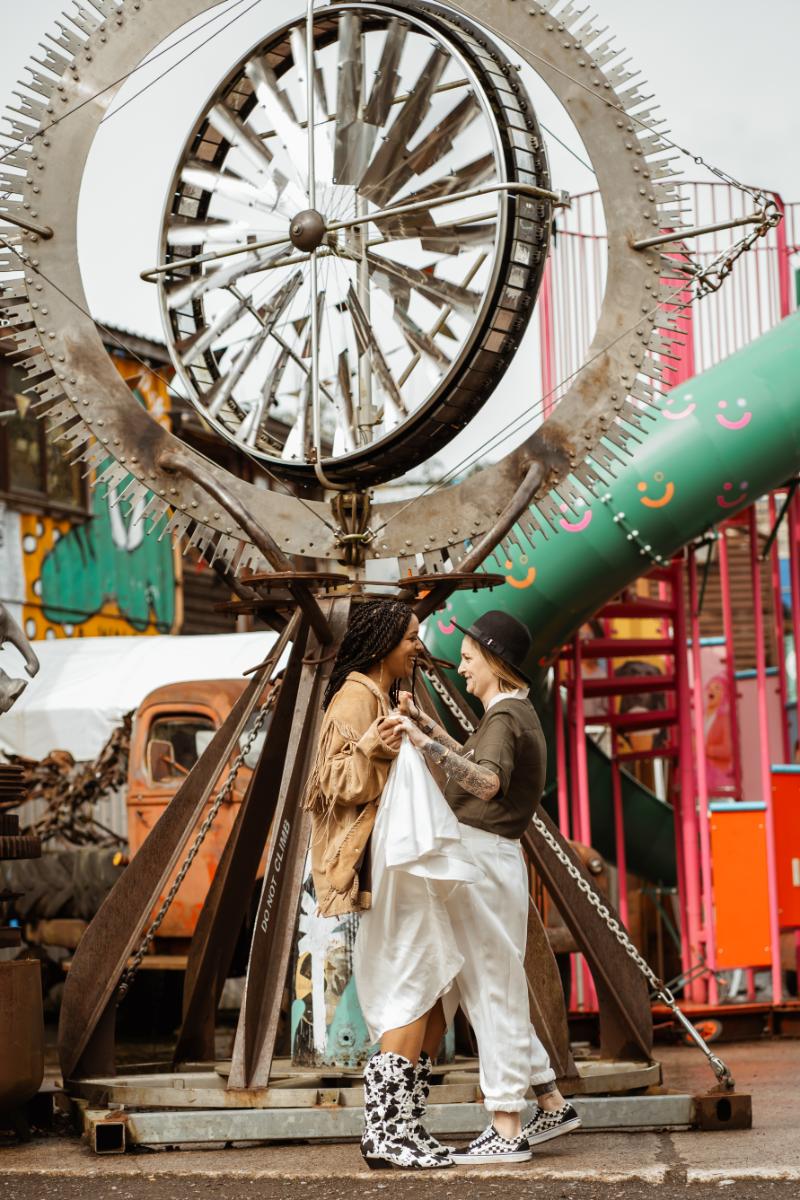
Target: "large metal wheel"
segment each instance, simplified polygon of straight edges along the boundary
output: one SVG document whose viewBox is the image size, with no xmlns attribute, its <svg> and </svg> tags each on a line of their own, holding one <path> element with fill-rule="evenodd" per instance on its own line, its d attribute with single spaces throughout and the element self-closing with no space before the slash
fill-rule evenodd
<svg viewBox="0 0 800 1200">
<path fill-rule="evenodd" d="M 548 166 L 531 104 L 496 46 L 466 31 L 380 4 L 352 4 L 321 11 L 313 20 L 313 97 L 307 87 L 308 44 L 305 20 L 285 26 L 242 58 L 205 105 L 178 163 L 162 230 L 161 305 L 173 359 L 194 404 L 208 424 L 286 477 L 311 482 L 319 449 L 326 478 L 356 487 L 397 476 L 437 452 L 488 398 L 520 343 L 542 277 L 551 212 L 548 199 L 509 193 L 508 182 L 549 189 Z M 314 445 L 311 307 L 316 290 L 321 447 Z M 309 98 L 315 146 L 313 180 L 308 165 Z"/>
<path fill-rule="evenodd" d="M 462 64 L 475 114 L 465 133 L 486 138 L 475 155 L 459 145 L 397 191 L 399 197 L 445 181 L 450 162 L 461 172 L 488 153 L 494 180 L 505 170 L 508 187 L 485 208 L 436 209 L 428 200 L 432 224 L 478 226 L 479 245 L 462 245 L 464 226 L 449 229 L 447 246 L 429 244 L 427 227 L 402 242 L 391 215 L 365 225 L 314 230 L 288 201 L 290 183 L 301 203 L 303 160 L 279 163 L 280 139 L 258 137 L 279 126 L 304 140 L 305 111 L 291 76 L 296 70 L 291 26 L 266 42 L 232 72 L 215 102 L 230 110 L 229 134 L 202 114 L 190 156 L 209 153 L 203 168 L 180 163 L 163 248 L 166 298 L 177 287 L 188 291 L 168 312 L 181 371 L 193 380 L 198 407 L 229 437 L 286 479 L 358 486 L 352 508 L 248 484 L 190 450 L 148 416 L 116 372 L 88 310 L 78 263 L 77 210 L 83 174 L 97 128 L 122 81 L 171 33 L 216 5 L 210 0 L 85 0 L 71 11 L 36 62 L 10 122 L 19 142 L 0 170 L 7 251 L 0 254 L 5 316 L 42 407 L 70 455 L 101 469 L 100 480 L 119 489 L 183 542 L 207 549 L 233 570 L 269 567 L 249 535 L 247 514 L 287 553 L 343 561 L 359 512 L 370 522 L 362 555 L 389 560 L 401 574 L 449 569 L 471 559 L 535 468 L 534 504 L 519 519 L 527 537 L 546 536 L 566 510 L 578 514 L 637 444 L 676 331 L 675 315 L 658 305 L 667 298 L 675 260 L 635 244 L 683 223 L 669 147 L 657 131 L 651 99 L 639 89 L 623 53 L 573 0 L 454 0 L 319 7 L 313 17 L 311 45 L 321 64 L 328 120 L 318 126 L 321 172 L 329 127 L 349 146 L 371 142 L 370 122 L 348 122 L 326 58 L 344 56 L 345 26 L 361 16 L 364 38 L 377 41 L 373 55 L 392 45 L 392 21 L 446 60 L 436 88 Z M 518 341 L 520 312 L 509 299 L 509 287 L 535 292 L 544 248 L 546 205 L 531 218 L 521 213 L 522 173 L 546 182 L 544 158 L 532 152 L 537 128 L 518 81 L 496 46 L 507 45 L 536 71 L 568 111 L 599 181 L 608 233 L 608 282 L 588 355 L 547 420 L 505 458 L 415 502 L 412 516 L 402 501 L 370 506 L 363 492 L 369 481 L 400 473 L 444 442 L 486 398 Z M 243 166 L 245 141 L 267 181 L 286 174 L 278 241 L 286 244 L 289 219 L 302 226 L 287 256 L 316 255 L 323 314 L 319 354 L 305 359 L 304 323 L 314 335 L 316 307 L 301 287 L 282 320 L 296 321 L 271 410 L 273 368 L 283 366 L 273 330 L 258 344 L 294 265 L 263 273 L 263 300 L 238 318 L 256 352 L 247 364 L 226 321 L 219 271 L 225 261 L 238 275 L 243 255 L 201 266 L 209 291 L 187 259 L 218 252 L 236 210 L 193 169 L 252 188 L 253 159 Z M 406 140 L 404 171 L 438 121 L 457 110 L 459 91 L 433 93 L 418 140 Z M 447 317 L 447 328 L 431 334 L 434 313 L 446 311 L 443 283 L 481 293 L 479 302 Z M 312 415 L 314 463 L 304 429 L 304 363 L 320 366 Z M 329 193 L 321 186 L 319 205 L 355 205 L 359 184 L 332 178 Z M 273 214 L 239 209 L 239 232 L 249 254 L 265 220 Z M 432 309 L 419 277 L 386 279 L 389 256 L 435 280 Z M 400 389 L 407 415 L 386 399 L 418 352 L 421 357 Z M 379 267 L 359 272 L 364 227 Z M 363 310 L 367 297 L 375 324 L 353 319 L 349 283 Z M 376 126 L 391 138 L 403 101 Z M 289 438 L 269 426 L 269 414 L 283 415 L 293 432 Z M 240 517 L 219 501 L 220 485 L 235 498 Z M 463 278 L 482 252 L 489 256 L 472 282 Z M 517 242 L 533 249 L 530 262 L 515 260 Z M 148 151 L 132 145 L 131 176 Z M 260 76 L 257 63 L 266 48 L 274 55 Z M 192 471 L 170 467 L 177 449 Z M 359 72 L 348 67 L 342 73 L 352 86 Z M 326 272 L 337 280 L 329 302 Z M 375 332 L 386 372 L 369 338 Z M 374 424 L 366 400 L 383 415 Z"/>
</svg>

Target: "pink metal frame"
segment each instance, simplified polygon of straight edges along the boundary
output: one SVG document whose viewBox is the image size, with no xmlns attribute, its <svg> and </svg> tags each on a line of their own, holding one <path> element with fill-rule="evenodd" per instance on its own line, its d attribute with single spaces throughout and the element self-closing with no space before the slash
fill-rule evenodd
<svg viewBox="0 0 800 1200">
<path fill-rule="evenodd" d="M 754 630 L 756 649 L 760 776 L 762 799 L 766 806 L 768 888 L 769 903 L 772 987 L 773 1003 L 778 1004 L 782 999 L 782 980 L 778 907 L 777 870 L 770 759 L 766 664 L 760 562 L 759 558 L 756 507 L 752 506 L 748 511 Z"/>
<path fill-rule="evenodd" d="M 713 913 L 711 847 L 709 819 L 707 769 L 705 750 L 704 711 L 704 688 L 702 675 L 696 551 L 691 547 L 688 552 L 689 576 L 689 593 L 693 698 L 695 776 L 697 787 L 697 793 L 701 864 L 703 936 L 705 948 L 705 959 L 708 970 L 708 1002 L 714 1005 L 719 1001 L 716 973 L 716 943 Z"/>
</svg>

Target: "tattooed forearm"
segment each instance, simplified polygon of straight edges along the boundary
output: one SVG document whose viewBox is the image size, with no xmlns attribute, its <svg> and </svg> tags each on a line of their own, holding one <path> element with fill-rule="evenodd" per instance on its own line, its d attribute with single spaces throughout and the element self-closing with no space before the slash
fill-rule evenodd
<svg viewBox="0 0 800 1200">
<path fill-rule="evenodd" d="M 464 789 L 482 800 L 488 800 L 497 794 L 500 786 L 499 778 L 495 773 L 480 765 L 469 761 L 437 740 L 428 740 L 421 748 L 424 755 L 433 763 L 441 767 L 449 779 L 458 782 Z"/>
<path fill-rule="evenodd" d="M 417 724 L 422 731 L 432 739 L 457 754 L 463 754 L 464 750 L 463 746 L 457 740 L 453 738 L 440 726 L 430 718 L 422 714 Z"/>
</svg>

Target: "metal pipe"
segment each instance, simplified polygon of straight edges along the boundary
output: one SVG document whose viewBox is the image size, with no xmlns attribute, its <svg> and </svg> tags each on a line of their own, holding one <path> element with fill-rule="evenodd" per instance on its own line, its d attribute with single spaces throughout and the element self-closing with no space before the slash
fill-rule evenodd
<svg viewBox="0 0 800 1200">
<path fill-rule="evenodd" d="M 719 1002 L 716 973 L 716 933 L 714 925 L 714 913 L 708 795 L 707 762 L 705 751 L 705 741 L 702 668 L 696 554 L 693 546 L 688 549 L 689 575 L 689 600 L 693 678 L 695 767 L 698 796 L 702 891 L 702 916 L 704 931 L 706 963 L 710 973 L 708 980 L 708 1000 L 712 1005 Z"/>
<path fill-rule="evenodd" d="M 319 365 L 319 329 L 317 251 L 316 247 L 311 250 L 309 262 L 310 294 L 310 339 L 311 361 L 310 379 L 312 412 L 312 434 L 314 450 L 313 468 L 317 479 L 324 488 L 335 491 L 346 490 L 347 485 L 338 484 L 329 479 L 322 466 L 322 446 Z M 315 210 L 317 202 L 316 189 L 314 101 L 315 83 L 314 34 L 313 14 L 314 10 L 314 0 L 308 0 L 306 15 L 306 77 L 308 194 L 309 208 Z"/>
<path fill-rule="evenodd" d="M 734 779 L 734 794 L 737 799 L 742 800 L 742 775 L 741 744 L 738 715 L 738 699 L 735 670 L 735 655 L 733 633 L 733 623 L 726 525 L 722 524 L 719 529 L 718 553 L 719 557 L 719 573 L 723 619 L 723 629 L 725 640 L 725 669 L 729 693 L 731 716 L 731 732 L 733 755 Z"/>
<path fill-rule="evenodd" d="M 758 556 L 756 506 L 752 505 L 747 513 L 750 535 L 750 557 L 753 603 L 754 634 L 756 650 L 760 780 L 763 800 L 766 807 L 767 863 L 772 989 L 773 1004 L 782 1002 L 782 978 L 778 905 L 777 870 L 774 818 L 772 799 L 766 667 L 760 564 Z"/>
<path fill-rule="evenodd" d="M 795 659 L 795 680 L 798 673 L 797 665 L 800 642 L 800 555 L 799 545 L 800 531 L 798 519 L 798 505 L 800 505 L 800 493 L 796 493 L 789 508 L 789 558 L 793 651 Z M 795 712 L 798 713 L 797 698 L 797 682 L 796 686 Z"/>
<path fill-rule="evenodd" d="M 618 906 L 623 925 L 628 926 L 628 904 L 627 869 L 623 807 L 620 769 L 616 753 L 612 751 L 611 763 L 613 803 L 618 885 Z M 612 746 L 617 741 L 612 730 Z"/>
<path fill-rule="evenodd" d="M 793 481 L 782 507 L 780 515 L 776 518 L 776 500 L 774 491 L 769 496 L 769 511 L 772 528 L 768 540 L 770 548 L 770 560 L 776 642 L 781 713 L 781 731 L 783 758 L 784 763 L 790 762 L 790 743 L 788 723 L 788 683 L 786 665 L 786 647 L 784 631 L 783 606 L 780 573 L 779 551 L 775 535 L 784 515 L 788 510 L 797 481 Z M 761 554 L 762 560 L 766 552 L 766 544 Z"/>
<path fill-rule="evenodd" d="M 585 718 L 580 629 L 574 639 L 573 669 L 574 691 L 573 703 L 575 720 L 574 727 L 576 766 L 577 804 L 578 823 L 576 837 L 587 846 L 591 846 L 591 822 L 586 745 Z M 583 993 L 582 998 L 584 1011 L 593 1011 L 597 1009 L 597 997 L 596 992 L 588 963 L 584 957 L 582 961 Z"/>
<path fill-rule="evenodd" d="M 293 573 L 294 567 L 290 559 L 285 556 L 269 533 L 261 527 L 239 500 L 229 489 L 183 451 L 175 449 L 163 449 L 156 456 L 155 465 L 162 470 L 185 475 L 213 497 L 238 525 L 276 571 Z M 321 643 L 327 646 L 332 640 L 332 633 L 321 609 L 306 586 L 287 580 L 287 588 L 305 615 Z"/>
<path fill-rule="evenodd" d="M 666 244 L 684 242 L 682 241 L 715 232 L 746 225 L 764 223 L 766 213 L 762 211 L 722 222 L 679 230 L 645 239 L 640 240 L 630 243 L 634 250 L 641 251 Z"/>
<path fill-rule="evenodd" d="M 504 192 L 548 200 L 555 205 L 566 207 L 570 203 L 567 192 L 555 192 L 532 185 L 510 181 L 479 186 L 464 191 L 404 205 L 398 205 L 324 226 L 326 234 L 335 233 L 389 217 L 401 216 L 433 209 L 476 197 Z M 160 264 L 141 273 L 140 278 L 146 282 L 154 282 L 154 277 L 164 273 L 259 250 L 274 248 L 290 241 L 288 230 L 286 236 L 250 243 L 173 262 Z"/>
<path fill-rule="evenodd" d="M 766 561 L 768 555 L 778 534 L 780 527 L 789 508 L 790 504 L 798 485 L 799 480 L 795 477 L 790 484 L 779 513 L 776 517 L 775 492 L 770 493 L 769 503 L 771 528 L 760 554 L 761 561 Z"/>
<path fill-rule="evenodd" d="M 698 845 L 699 838 L 694 791 L 694 767 L 692 755 L 691 693 L 689 688 L 686 655 L 687 637 L 682 565 L 676 563 L 674 588 L 675 606 L 675 670 L 678 694 L 679 730 L 679 828 L 682 845 L 682 857 L 685 892 L 683 898 L 686 913 L 689 942 L 687 950 L 688 969 L 695 967 L 701 959 L 701 902 Z M 701 1002 L 705 1000 L 705 989 L 702 979 L 693 979 L 687 986 L 686 992 L 689 999 Z"/>
<path fill-rule="evenodd" d="M 558 816 L 559 828 L 564 837 L 569 839 L 570 831 L 568 785 L 568 777 L 564 722 L 563 700 L 561 692 L 560 671 L 560 659 L 553 665 L 554 679 L 554 711 L 557 775 L 558 803 Z"/>
<path fill-rule="evenodd" d="M 17 215 L 13 215 L 6 210 L 0 219 L 4 222 L 11 224 L 41 237 L 46 240 L 51 239 L 54 235 L 54 230 L 48 226 L 43 226 Z"/>
</svg>

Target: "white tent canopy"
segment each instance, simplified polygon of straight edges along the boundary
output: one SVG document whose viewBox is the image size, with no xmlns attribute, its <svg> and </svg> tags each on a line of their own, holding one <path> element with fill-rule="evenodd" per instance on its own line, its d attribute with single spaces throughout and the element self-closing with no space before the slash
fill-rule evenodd
<svg viewBox="0 0 800 1200">
<path fill-rule="evenodd" d="M 262 661 L 277 638 L 273 632 L 188 636 L 97 637 L 36 641 L 31 644 L 40 661 L 40 670 L 9 712 L 0 716 L 0 750 L 40 760 L 54 749 L 67 749 L 77 761 L 95 758 L 124 715 L 138 706 L 147 694 L 158 687 L 182 681 L 241 678 L 244 671 Z M 0 649 L 0 666 L 11 676 L 28 679 L 21 657 L 12 646 Z"/>
</svg>

